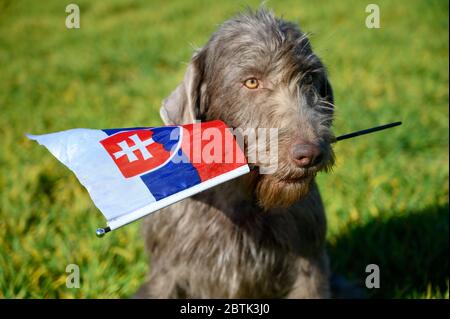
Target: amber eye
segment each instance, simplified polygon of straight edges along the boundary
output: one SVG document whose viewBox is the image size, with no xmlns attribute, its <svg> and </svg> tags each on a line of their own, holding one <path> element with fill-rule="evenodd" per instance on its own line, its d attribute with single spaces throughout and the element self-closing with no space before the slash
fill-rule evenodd
<svg viewBox="0 0 450 319">
<path fill-rule="evenodd" d="M 244 82 L 244 85 L 249 89 L 255 89 L 259 87 L 259 81 L 255 78 L 250 78 L 248 79 Z"/>
</svg>

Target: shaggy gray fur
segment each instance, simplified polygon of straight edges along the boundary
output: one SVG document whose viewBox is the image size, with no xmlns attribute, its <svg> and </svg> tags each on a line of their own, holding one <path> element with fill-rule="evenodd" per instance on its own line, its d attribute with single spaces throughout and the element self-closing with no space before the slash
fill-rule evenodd
<svg viewBox="0 0 450 319">
<path fill-rule="evenodd" d="M 322 203 L 314 178 L 318 171 L 328 169 L 333 163 L 333 154 L 330 144 L 334 138 L 330 129 L 333 112 L 333 96 L 323 64 L 313 52 L 308 37 L 293 24 L 276 18 L 271 12 L 263 9 L 254 12 L 247 12 L 225 22 L 204 46 L 193 56 L 183 81 L 162 104 L 161 115 L 166 124 L 186 124 L 198 119 L 204 121 L 218 119 L 235 128 L 279 128 L 278 169 L 274 174 L 262 175 L 256 171 L 175 204 L 147 217 L 144 222 L 146 246 L 151 258 L 149 280 L 139 290 L 137 297 L 158 298 L 285 298 L 330 298 L 328 261 L 325 251 L 326 220 Z M 320 162 L 306 168 L 298 167 L 292 160 L 292 147 L 300 142 L 319 145 L 323 155 Z M 256 77 L 262 85 L 257 89 L 251 90 L 242 84 L 250 77 Z"/>
</svg>

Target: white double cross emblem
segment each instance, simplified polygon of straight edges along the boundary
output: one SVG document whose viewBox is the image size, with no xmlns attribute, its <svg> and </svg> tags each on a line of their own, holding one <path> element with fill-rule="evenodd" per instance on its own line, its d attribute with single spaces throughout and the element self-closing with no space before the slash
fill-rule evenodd
<svg viewBox="0 0 450 319">
<path fill-rule="evenodd" d="M 125 140 L 117 144 L 122 149 L 112 155 L 117 159 L 123 156 L 127 156 L 129 162 L 134 162 L 138 159 L 134 152 L 138 150 L 140 151 L 142 155 L 144 160 L 146 160 L 153 157 L 151 153 L 147 150 L 147 146 L 148 146 L 154 143 L 154 141 L 152 138 L 142 141 L 137 134 L 128 137 L 134 142 L 134 146 L 129 146 Z"/>
</svg>

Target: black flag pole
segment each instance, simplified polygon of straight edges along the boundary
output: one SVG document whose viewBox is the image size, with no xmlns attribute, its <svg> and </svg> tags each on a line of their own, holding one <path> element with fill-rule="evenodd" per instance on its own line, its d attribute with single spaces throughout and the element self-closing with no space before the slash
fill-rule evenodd
<svg viewBox="0 0 450 319">
<path fill-rule="evenodd" d="M 335 142 L 359 136 L 364 135 L 375 132 L 398 126 L 402 124 L 402 122 L 398 121 L 399 122 L 395 122 L 375 127 L 358 131 L 342 135 L 337 137 L 334 141 Z M 97 228 L 96 233 L 97 237 L 102 237 L 107 233 L 111 231 L 110 227 L 107 227 L 103 228 Z M 255 166 L 255 168 L 253 170 L 257 168 Z"/>
<path fill-rule="evenodd" d="M 397 126 L 398 126 L 402 124 L 402 122 L 398 121 L 399 122 L 395 122 L 375 127 L 346 134 L 339 136 L 336 138 L 335 142 L 363 135 L 383 130 Z"/>
<path fill-rule="evenodd" d="M 106 227 L 104 228 L 97 228 L 96 232 L 96 236 L 98 237 L 102 237 L 107 233 L 111 231 L 110 227 Z"/>
</svg>

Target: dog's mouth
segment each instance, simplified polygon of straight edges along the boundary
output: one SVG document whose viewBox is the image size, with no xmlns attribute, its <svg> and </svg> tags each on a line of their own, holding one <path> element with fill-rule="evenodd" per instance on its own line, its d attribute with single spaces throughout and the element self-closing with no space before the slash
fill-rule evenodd
<svg viewBox="0 0 450 319">
<path fill-rule="evenodd" d="M 287 172 L 278 171 L 273 174 L 268 174 L 273 179 L 278 181 L 278 182 L 291 184 L 302 183 L 309 183 L 317 174 L 318 172 L 329 169 L 325 166 L 323 167 L 313 168 L 299 172 L 285 171 Z M 260 174 L 260 166 L 252 164 L 254 165 L 249 165 L 251 171 L 254 175 L 258 175 L 260 179 L 266 174 Z"/>
<path fill-rule="evenodd" d="M 254 178 L 258 180 L 263 179 L 265 176 L 269 178 L 274 182 L 280 184 L 290 185 L 299 184 L 309 184 L 313 180 L 316 175 L 318 171 L 316 170 L 310 170 L 301 174 L 295 173 L 293 174 L 292 172 L 284 174 L 271 174 L 267 175 L 258 173 L 259 167 L 254 165 L 250 165 L 250 170 Z"/>
</svg>

